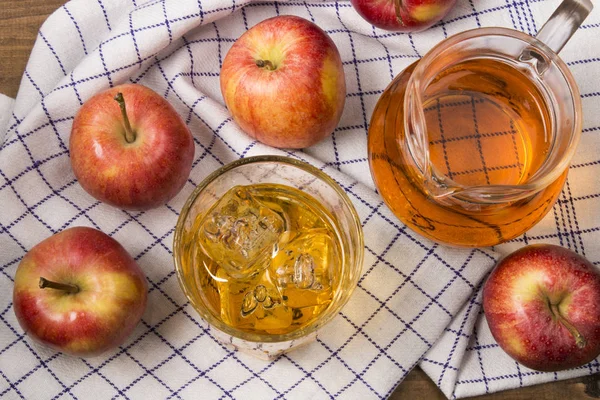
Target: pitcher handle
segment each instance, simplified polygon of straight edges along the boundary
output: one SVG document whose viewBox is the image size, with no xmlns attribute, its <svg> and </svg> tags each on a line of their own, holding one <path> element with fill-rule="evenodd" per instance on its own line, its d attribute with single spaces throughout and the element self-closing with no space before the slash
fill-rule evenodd
<svg viewBox="0 0 600 400">
<path fill-rule="evenodd" d="M 590 0 L 564 0 L 554 12 L 538 32 L 536 38 L 558 54 L 562 49 L 592 10 L 594 6 Z"/>
</svg>

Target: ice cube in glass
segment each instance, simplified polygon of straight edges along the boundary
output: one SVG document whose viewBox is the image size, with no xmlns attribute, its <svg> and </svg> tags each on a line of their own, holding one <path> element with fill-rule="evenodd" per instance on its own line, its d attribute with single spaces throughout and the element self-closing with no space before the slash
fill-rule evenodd
<svg viewBox="0 0 600 400">
<path fill-rule="evenodd" d="M 278 288 L 284 302 L 289 308 L 301 308 L 327 305 L 332 299 L 332 289 L 337 270 L 341 264 L 338 249 L 334 240 L 326 229 L 309 229 L 304 231 L 292 232 L 286 232 L 281 236 L 278 250 L 271 262 L 268 272 L 272 280 Z"/>
<path fill-rule="evenodd" d="M 251 192 L 242 186 L 236 186 L 231 189 L 209 210 L 200 226 L 200 231 L 204 234 L 198 235 L 201 247 L 212 259 L 223 267 L 232 278 L 243 279 L 262 270 L 268 266 L 269 258 L 278 240 L 280 234 L 284 232 L 286 223 L 283 217 L 266 206 L 254 197 Z"/>
</svg>

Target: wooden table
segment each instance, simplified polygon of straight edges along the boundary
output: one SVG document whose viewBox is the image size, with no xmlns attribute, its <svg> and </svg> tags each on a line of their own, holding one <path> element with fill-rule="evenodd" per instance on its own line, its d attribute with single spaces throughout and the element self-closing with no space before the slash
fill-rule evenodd
<svg viewBox="0 0 600 400">
<path fill-rule="evenodd" d="M 0 7 L 0 92 L 11 97 L 16 96 L 21 78 L 32 47 L 36 38 L 38 29 L 47 16 L 63 4 L 65 0 L 2 0 Z M 527 400 L 531 399 L 542 400 L 568 400 L 600 398 L 600 375 L 579 378 L 508 391 L 474 398 L 480 400 Z M 408 399 L 415 400 L 442 400 L 446 398 L 442 393 L 420 368 L 415 368 L 391 396 L 390 400 Z"/>
</svg>

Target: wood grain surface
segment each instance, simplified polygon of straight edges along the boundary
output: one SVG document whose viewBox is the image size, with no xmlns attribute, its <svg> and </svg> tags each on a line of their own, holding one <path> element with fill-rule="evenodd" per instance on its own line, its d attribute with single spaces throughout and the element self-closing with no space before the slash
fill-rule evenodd
<svg viewBox="0 0 600 400">
<path fill-rule="evenodd" d="M 0 92 L 11 97 L 15 97 L 32 47 L 37 36 L 37 31 L 47 16 L 63 4 L 65 0 L 1 0 L 0 5 Z M 531 399 L 540 400 L 571 400 L 600 398 L 600 374 L 594 376 L 579 378 L 512 390 L 473 398 L 479 400 L 527 400 Z M 391 395 L 390 400 L 411 399 L 409 400 L 442 400 L 446 398 L 422 370 L 416 367 Z"/>
</svg>

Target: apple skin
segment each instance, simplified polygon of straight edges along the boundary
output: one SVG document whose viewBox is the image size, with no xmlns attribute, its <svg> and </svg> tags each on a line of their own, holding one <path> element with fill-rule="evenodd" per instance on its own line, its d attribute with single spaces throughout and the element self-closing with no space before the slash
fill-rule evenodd
<svg viewBox="0 0 600 400">
<path fill-rule="evenodd" d="M 251 137 L 270 146 L 282 148 L 304 148 L 314 144 L 333 132 L 340 119 L 344 105 L 346 92 L 344 71 L 338 50 L 331 38 L 315 24 L 302 18 L 294 16 L 279 16 L 262 21 L 243 34 L 234 44 L 225 57 L 220 75 L 221 91 L 226 104 L 236 123 Z M 275 69 L 271 70 L 269 66 L 260 67 L 256 64 L 268 60 Z"/>
<path fill-rule="evenodd" d="M 178 193 L 185 183 L 191 170 L 194 154 L 194 144 L 190 131 L 176 111 L 165 99 L 150 89 L 139 84 L 126 84 L 111 88 L 94 96 L 85 102 L 76 115 L 73 124 L 70 139 L 70 150 L 71 164 L 76 177 L 83 188 L 96 199 L 119 208 L 135 210 L 147 210 L 164 204 Z M 119 105 L 114 98 L 119 92 L 123 94 L 127 113 L 131 126 L 136 135 L 135 140 L 129 144 L 126 139 L 123 119 Z"/>
<path fill-rule="evenodd" d="M 531 245 L 515 251 L 499 262 L 485 284 L 483 291 L 483 306 L 488 324 L 492 334 L 502 349 L 518 362 L 531 369 L 542 371 L 556 371 L 581 366 L 591 361 L 600 354 L 600 275 L 594 265 L 581 256 L 563 247 L 552 245 Z M 576 341 L 576 331 L 582 336 Z M 568 328 L 569 323 L 574 330 Z"/>
<path fill-rule="evenodd" d="M 20 325 L 29 337 L 42 344 L 71 355 L 86 357 L 98 355 L 123 343 L 139 322 L 146 307 L 148 289 L 145 275 L 134 260 L 118 242 L 100 231 L 86 227 L 74 227 L 53 235 L 34 246 L 22 259 L 17 269 L 14 281 L 13 301 L 15 314 Z M 40 277 L 56 282 L 75 285 L 79 288 L 79 292 L 71 293 L 51 288 L 39 288 Z"/>
<path fill-rule="evenodd" d="M 379 28 L 390 31 L 409 32 L 415 32 L 422 31 L 430 27 L 442 19 L 452 8 L 457 0 L 351 0 L 353 7 L 366 21 Z"/>
</svg>

